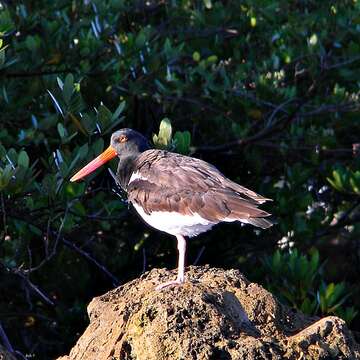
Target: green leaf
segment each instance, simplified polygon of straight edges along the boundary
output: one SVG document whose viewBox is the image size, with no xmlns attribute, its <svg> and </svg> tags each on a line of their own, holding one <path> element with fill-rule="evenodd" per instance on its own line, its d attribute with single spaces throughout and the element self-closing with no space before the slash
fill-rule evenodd
<svg viewBox="0 0 360 360">
<path fill-rule="evenodd" d="M 135 43 L 138 48 L 142 48 L 145 44 L 146 40 L 146 36 L 144 30 L 140 30 L 140 31 L 137 36 L 135 42 Z"/>
<path fill-rule="evenodd" d="M 169 38 L 166 38 L 164 45 L 164 50 L 166 57 L 170 58 L 172 54 L 172 49 L 171 42 Z"/>
<path fill-rule="evenodd" d="M 106 129 L 103 133 L 105 134 L 109 133 L 125 119 L 125 117 L 121 117 L 117 119 L 112 121 L 112 122 Z"/>
<path fill-rule="evenodd" d="M 84 159 L 87 155 L 89 150 L 89 147 L 87 143 L 80 147 L 80 149 L 78 151 L 79 157 L 80 159 Z"/>
<path fill-rule="evenodd" d="M 218 61 L 218 57 L 216 55 L 212 55 L 210 56 L 205 60 L 209 63 L 216 63 Z"/>
<path fill-rule="evenodd" d="M 87 114 L 83 114 L 83 115 L 80 119 L 81 123 L 84 127 L 86 132 L 89 134 L 91 134 L 94 130 L 96 126 L 95 123 L 95 121 L 92 116 L 91 116 Z"/>
<path fill-rule="evenodd" d="M 110 127 L 112 116 L 112 114 L 110 110 L 103 104 L 101 104 L 98 109 L 98 119 L 100 124 L 100 128 L 104 131 L 106 130 L 109 125 Z"/>
<path fill-rule="evenodd" d="M 325 293 L 325 298 L 328 299 L 330 298 L 333 293 L 335 288 L 335 284 L 334 283 L 330 283 L 327 287 Z"/>
<path fill-rule="evenodd" d="M 11 166 L 10 164 L 9 164 L 4 167 L 6 168 L 0 168 L 0 190 L 1 190 L 5 189 L 8 185 L 11 179 L 15 172 L 15 171 Z"/>
<path fill-rule="evenodd" d="M 317 34 L 312 34 L 310 38 L 308 40 L 309 45 L 314 46 L 318 43 L 318 38 Z"/>
<path fill-rule="evenodd" d="M 111 121 L 115 121 L 120 115 L 123 111 L 125 107 L 126 103 L 125 101 L 122 101 L 117 108 L 113 114 L 112 113 Z"/>
<path fill-rule="evenodd" d="M 158 135 L 153 137 L 153 141 L 156 146 L 161 148 L 165 148 L 170 144 L 172 135 L 172 128 L 170 120 L 167 118 L 165 118 L 161 121 Z"/>
<path fill-rule="evenodd" d="M 84 135 L 88 135 L 88 133 L 86 129 L 84 127 L 79 119 L 71 112 L 69 112 L 68 115 L 70 119 L 74 124 Z"/>
<path fill-rule="evenodd" d="M 192 56 L 194 61 L 199 62 L 201 60 L 201 56 L 199 52 L 197 51 L 195 51 Z"/>
<path fill-rule="evenodd" d="M 62 80 L 58 77 L 57 78 L 57 82 L 59 87 L 62 92 L 63 90 L 64 84 Z"/>
<path fill-rule="evenodd" d="M 54 104 L 57 111 L 64 117 L 64 113 L 59 103 L 55 97 L 50 90 L 47 90 L 47 91 L 51 98 Z"/>
<path fill-rule="evenodd" d="M 212 0 L 203 0 L 204 4 L 207 9 L 211 9 L 212 7 Z"/>
<path fill-rule="evenodd" d="M 67 136 L 67 132 L 62 123 L 58 123 L 57 125 L 57 129 L 59 134 L 62 139 L 66 137 Z"/>
<path fill-rule="evenodd" d="M 333 173 L 333 177 L 338 188 L 343 189 L 342 177 L 340 173 L 340 170 L 334 170 Z"/>
<path fill-rule="evenodd" d="M 26 38 L 25 42 L 26 46 L 29 50 L 33 52 L 34 51 L 37 49 L 37 44 L 38 46 L 35 36 L 30 36 L 29 34 Z"/>
<path fill-rule="evenodd" d="M 353 177 L 349 179 L 349 181 L 353 192 L 359 194 L 360 194 L 360 181 L 359 181 Z"/>
<path fill-rule="evenodd" d="M 68 169 L 69 172 L 72 171 L 72 170 L 75 166 L 78 161 L 81 157 L 80 150 L 76 155 L 72 162 L 71 163 Z M 87 145 L 86 143 L 84 146 Z"/>
<path fill-rule="evenodd" d="M 182 132 L 176 132 L 174 136 L 174 140 L 176 147 L 176 151 L 182 154 L 188 154 L 190 149 L 191 137 L 191 135 L 189 131 L 186 131 Z"/>
<path fill-rule="evenodd" d="M 104 140 L 101 138 L 99 138 L 92 144 L 91 149 L 96 157 L 98 155 L 102 152 L 104 148 Z"/>
<path fill-rule="evenodd" d="M 74 78 L 72 74 L 68 74 L 65 79 L 64 85 L 63 88 L 63 97 L 66 104 L 69 105 L 71 97 L 74 91 Z"/>
<path fill-rule="evenodd" d="M 25 168 L 28 168 L 29 166 L 29 158 L 27 154 L 23 149 L 22 151 L 20 151 L 17 162 L 18 164 L 19 165 Z"/>
</svg>

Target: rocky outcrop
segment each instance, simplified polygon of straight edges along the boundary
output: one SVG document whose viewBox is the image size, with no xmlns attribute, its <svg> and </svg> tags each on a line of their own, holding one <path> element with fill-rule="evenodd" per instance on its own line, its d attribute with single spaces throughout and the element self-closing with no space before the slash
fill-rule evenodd
<svg viewBox="0 0 360 360">
<path fill-rule="evenodd" d="M 182 286 L 174 286 L 158 291 L 154 289 L 157 284 L 175 277 L 175 273 L 164 270 L 155 269 L 137 279 L 92 300 L 88 307 L 90 324 L 68 356 L 63 356 L 62 360 L 106 359 L 137 360 L 194 359 L 198 360 L 263 359 L 360 359 L 360 349 L 344 322 L 340 318 L 332 316 L 320 319 L 310 317 L 292 310 L 278 302 L 273 295 L 257 284 L 249 282 L 238 270 L 224 270 L 205 267 L 190 267 L 187 272 L 187 282 Z"/>
</svg>

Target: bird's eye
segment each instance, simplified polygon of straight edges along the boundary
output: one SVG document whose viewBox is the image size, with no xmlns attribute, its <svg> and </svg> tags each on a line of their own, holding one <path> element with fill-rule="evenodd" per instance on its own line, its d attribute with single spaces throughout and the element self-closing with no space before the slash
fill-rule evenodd
<svg viewBox="0 0 360 360">
<path fill-rule="evenodd" d="M 124 135 L 120 135 L 122 136 L 119 136 L 117 140 L 119 143 L 123 143 L 127 141 L 128 140 L 126 136 Z"/>
</svg>

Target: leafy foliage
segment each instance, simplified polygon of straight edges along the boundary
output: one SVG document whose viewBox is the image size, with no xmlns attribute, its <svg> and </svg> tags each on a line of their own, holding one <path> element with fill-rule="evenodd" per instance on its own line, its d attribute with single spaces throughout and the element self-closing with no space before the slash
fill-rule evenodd
<svg viewBox="0 0 360 360">
<path fill-rule="evenodd" d="M 360 195 L 360 170 L 354 172 L 349 169 L 344 168 L 339 166 L 333 170 L 332 174 L 332 178 L 327 178 L 328 182 L 332 185 L 332 187 L 341 192 L 345 192 L 354 195 Z"/>
<path fill-rule="evenodd" d="M 313 315 L 318 314 L 336 314 L 343 317 L 349 324 L 359 312 L 352 307 L 344 309 L 342 306 L 351 295 L 344 282 L 327 284 L 324 280 L 323 270 L 324 266 L 320 265 L 319 258 L 319 252 L 315 249 L 309 257 L 301 255 L 296 249 L 289 253 L 281 253 L 278 249 L 272 256 L 264 258 L 264 264 L 267 271 L 267 280 L 269 289 L 275 293 L 280 295 L 281 300 L 291 306 L 300 310 L 305 313 Z"/>
<path fill-rule="evenodd" d="M 359 61 L 360 2 L 353 0 L 323 2 L 305 1 L 289 2 L 269 0 L 221 1 L 139 1 L 97 0 L 67 1 L 30 0 L 25 2 L 0 1 L 0 100 L 1 104 L 0 153 L 0 274 L 3 290 L 0 296 L 0 323 L 15 349 L 30 356 L 47 359 L 67 351 L 86 324 L 85 306 L 91 298 L 156 266 L 174 266 L 176 250 L 173 239 L 147 228 L 129 213 L 126 200 L 104 168 L 81 183 L 69 183 L 69 176 L 104 150 L 112 131 L 122 127 L 132 127 L 142 132 L 159 146 L 202 158 L 214 164 L 230 178 L 274 200 L 267 210 L 275 215 L 279 224 L 267 232 L 229 223 L 190 241 L 188 263 L 209 263 L 214 266 L 239 267 L 252 279 L 268 286 L 279 298 L 309 313 L 321 315 L 335 312 L 359 329 L 359 179 Z"/>
<path fill-rule="evenodd" d="M 184 132 L 179 131 L 175 132 L 174 136 L 172 138 L 172 127 L 171 122 L 168 118 L 164 118 L 160 123 L 159 131 L 158 135 L 154 134 L 153 137 L 153 143 L 156 148 L 165 149 L 169 151 L 175 151 L 182 154 L 189 154 L 190 150 L 191 136 L 188 131 L 182 131 Z"/>
</svg>

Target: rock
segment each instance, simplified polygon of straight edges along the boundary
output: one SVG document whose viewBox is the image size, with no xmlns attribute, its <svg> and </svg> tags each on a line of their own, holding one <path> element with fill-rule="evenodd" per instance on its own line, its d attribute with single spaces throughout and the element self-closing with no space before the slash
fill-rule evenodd
<svg viewBox="0 0 360 360">
<path fill-rule="evenodd" d="M 257 284 L 251 283 L 237 270 L 224 270 L 205 267 L 190 267 L 187 272 L 187 282 L 182 286 L 169 287 L 161 291 L 154 290 L 155 286 L 176 276 L 174 272 L 156 269 L 120 287 L 92 300 L 88 307 L 90 324 L 68 356 L 63 356 L 62 360 L 106 359 L 137 360 L 194 359 L 198 360 L 263 359 L 360 359 L 360 348 L 343 321 L 339 317 L 331 316 L 322 319 L 306 316 L 279 303 L 273 295 Z"/>
</svg>

